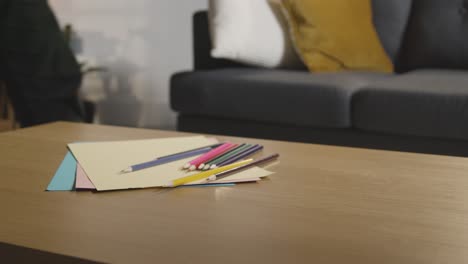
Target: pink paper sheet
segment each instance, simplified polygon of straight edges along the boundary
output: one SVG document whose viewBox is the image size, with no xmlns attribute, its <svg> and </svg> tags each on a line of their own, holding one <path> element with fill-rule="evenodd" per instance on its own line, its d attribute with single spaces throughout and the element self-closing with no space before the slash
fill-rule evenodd
<svg viewBox="0 0 468 264">
<path fill-rule="evenodd" d="M 78 189 L 96 189 L 92 182 L 91 182 L 83 169 L 79 163 L 77 163 L 76 175 L 75 182 L 75 188 Z"/>
</svg>

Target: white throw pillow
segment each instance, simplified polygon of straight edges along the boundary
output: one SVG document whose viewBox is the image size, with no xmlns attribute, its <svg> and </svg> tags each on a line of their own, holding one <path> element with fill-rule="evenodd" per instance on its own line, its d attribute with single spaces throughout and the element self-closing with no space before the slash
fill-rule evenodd
<svg viewBox="0 0 468 264">
<path fill-rule="evenodd" d="M 297 68 L 302 67 L 302 63 L 298 57 L 291 42 L 286 22 L 282 17 L 278 4 L 271 3 L 267 0 L 209 0 L 209 20 L 212 44 L 211 56 L 217 58 L 223 58 L 251 65 L 272 68 Z"/>
</svg>

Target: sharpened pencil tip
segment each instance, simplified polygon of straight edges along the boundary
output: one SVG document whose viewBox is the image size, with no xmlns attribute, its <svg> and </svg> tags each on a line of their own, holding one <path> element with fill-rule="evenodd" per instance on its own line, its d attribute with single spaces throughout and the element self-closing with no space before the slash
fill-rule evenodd
<svg viewBox="0 0 468 264">
<path fill-rule="evenodd" d="M 120 171 L 121 174 L 128 173 L 133 171 L 131 167 L 129 167 Z"/>
<path fill-rule="evenodd" d="M 216 175 L 213 175 L 208 178 L 207 177 L 207 181 L 212 181 L 216 180 Z"/>
</svg>

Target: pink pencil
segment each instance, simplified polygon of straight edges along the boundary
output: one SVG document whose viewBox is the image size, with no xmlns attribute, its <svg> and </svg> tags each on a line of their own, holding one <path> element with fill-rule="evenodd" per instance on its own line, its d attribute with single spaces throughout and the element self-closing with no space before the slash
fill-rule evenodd
<svg viewBox="0 0 468 264">
<path fill-rule="evenodd" d="M 223 149 L 221 149 L 217 152 L 212 155 L 208 156 L 207 157 L 200 160 L 195 163 L 192 164 L 189 168 L 190 171 L 196 170 L 200 165 L 212 159 L 220 156 L 236 147 L 238 144 L 229 143 L 229 146 L 228 146 Z"/>
<path fill-rule="evenodd" d="M 197 165 L 209 159 L 210 159 L 226 149 L 227 149 L 233 145 L 232 143 L 225 143 L 210 151 L 191 161 L 184 165 L 183 169 L 189 169 L 193 167 L 196 168 Z"/>
</svg>

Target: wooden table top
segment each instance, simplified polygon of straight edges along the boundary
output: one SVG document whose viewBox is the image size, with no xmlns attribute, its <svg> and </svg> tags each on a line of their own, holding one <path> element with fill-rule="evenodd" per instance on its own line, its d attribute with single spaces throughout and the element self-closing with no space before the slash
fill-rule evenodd
<svg viewBox="0 0 468 264">
<path fill-rule="evenodd" d="M 257 183 L 223 187 L 130 190 L 97 193 L 89 192 L 48 192 L 44 191 L 66 152 L 66 143 L 84 141 L 137 139 L 183 135 L 176 132 L 113 127 L 59 122 L 0 134 L 0 209 L 0 242 L 96 261 L 122 263 L 284 263 L 468 263 L 468 162 L 466 158 L 418 154 L 227 137 L 218 137 L 241 142 L 259 142 L 264 145 L 267 153 L 279 152 L 281 163 L 272 169 L 277 172 L 268 179 Z"/>
</svg>

